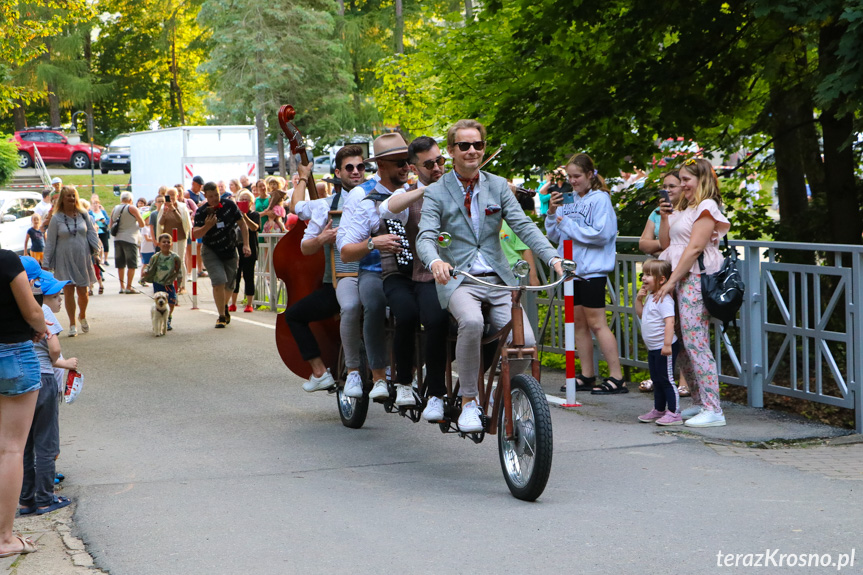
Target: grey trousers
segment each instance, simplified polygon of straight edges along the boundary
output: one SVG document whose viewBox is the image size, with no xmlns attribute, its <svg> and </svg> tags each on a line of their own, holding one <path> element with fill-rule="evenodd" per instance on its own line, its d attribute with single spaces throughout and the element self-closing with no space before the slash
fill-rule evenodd
<svg viewBox="0 0 863 575">
<path fill-rule="evenodd" d="M 359 270 L 358 281 L 360 300 L 363 307 L 363 340 L 365 344 L 369 365 L 373 370 L 386 368 L 389 364 L 389 348 L 387 341 L 385 328 L 386 324 L 386 299 L 383 289 L 382 273 Z"/>
<path fill-rule="evenodd" d="M 339 279 L 336 288 L 336 295 L 340 308 L 340 335 L 345 357 L 345 366 L 350 369 L 359 369 L 361 362 L 361 346 L 363 334 L 361 329 L 362 309 L 357 277 L 345 277 Z"/>
<path fill-rule="evenodd" d="M 32 424 L 24 450 L 24 470 L 22 488 L 19 503 L 22 507 L 49 506 L 54 500 L 55 459 L 59 453 L 59 394 L 57 384 L 53 373 L 40 375 L 42 386 L 39 391 Z"/>
<path fill-rule="evenodd" d="M 458 366 L 460 394 L 466 397 L 475 397 L 478 393 L 478 380 L 481 363 L 481 343 L 483 334 L 484 320 L 481 309 L 482 303 L 489 303 L 491 307 L 489 319 L 493 333 L 499 330 L 511 320 L 511 291 L 493 290 L 485 286 L 470 283 L 466 280 L 456 288 L 450 299 L 448 309 L 458 323 L 458 335 L 456 345 L 456 358 Z M 535 346 L 535 337 L 526 314 L 523 309 L 525 346 Z M 491 283 L 501 283 L 499 278 Z"/>
</svg>

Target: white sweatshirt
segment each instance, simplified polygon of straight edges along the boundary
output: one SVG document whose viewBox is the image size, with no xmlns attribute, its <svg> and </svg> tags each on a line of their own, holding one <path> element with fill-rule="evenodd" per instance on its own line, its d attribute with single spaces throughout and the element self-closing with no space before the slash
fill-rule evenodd
<svg viewBox="0 0 863 575">
<path fill-rule="evenodd" d="M 608 193 L 601 190 L 592 190 L 583 196 L 574 193 L 575 203 L 560 205 L 554 214 L 547 214 L 545 223 L 548 239 L 558 245 L 558 254 L 563 258 L 563 241 L 569 239 L 573 240 L 573 259 L 578 266 L 576 271 L 578 275 L 586 278 L 603 276 L 615 269 L 616 247 L 616 238 L 618 231 L 617 218 Z M 565 217 L 558 223 L 557 219 L 561 215 Z"/>
</svg>

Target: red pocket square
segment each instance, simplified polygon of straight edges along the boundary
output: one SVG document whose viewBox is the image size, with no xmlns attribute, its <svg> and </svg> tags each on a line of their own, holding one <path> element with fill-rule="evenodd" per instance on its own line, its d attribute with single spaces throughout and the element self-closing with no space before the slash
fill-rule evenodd
<svg viewBox="0 0 863 575">
<path fill-rule="evenodd" d="M 501 206 L 497 205 L 490 205 L 486 207 L 485 212 L 486 215 L 490 215 L 498 212 L 501 211 Z"/>
</svg>

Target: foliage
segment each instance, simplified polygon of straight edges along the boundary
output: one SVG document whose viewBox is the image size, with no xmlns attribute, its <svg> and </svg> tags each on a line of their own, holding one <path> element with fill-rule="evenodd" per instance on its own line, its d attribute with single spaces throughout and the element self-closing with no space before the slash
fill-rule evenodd
<svg viewBox="0 0 863 575">
<path fill-rule="evenodd" d="M 89 17 L 92 13 L 91 4 L 85 0 L 31 0 L 24 2 L 20 0 L 0 0 L 0 18 L 3 22 L 3 30 L 0 34 L 0 92 L 0 113 L 6 112 L 21 102 L 28 103 L 45 96 L 45 91 L 15 82 L 12 75 L 17 68 L 36 58 L 46 50 L 45 40 L 60 33 L 76 23 Z"/>
<path fill-rule="evenodd" d="M 212 31 L 212 47 L 209 60 L 200 69 L 209 75 L 212 90 L 208 99 L 208 105 L 217 122 L 252 123 L 256 112 L 261 112 L 269 121 L 270 135 L 279 131 L 275 118 L 279 105 L 290 103 L 297 111 L 296 123 L 300 130 L 314 137 L 341 133 L 343 124 L 350 122 L 348 105 L 349 77 L 339 64 L 342 60 L 342 49 L 334 37 L 333 3 L 328 0 L 309 2 L 290 1 L 275 3 L 264 0 L 208 0 L 203 4 L 199 18 L 200 23 Z M 290 36 L 283 35 L 284 30 L 291 30 Z"/>
<path fill-rule="evenodd" d="M 15 172 L 18 168 L 18 156 L 17 147 L 14 142 L 8 140 L 13 136 L 6 134 L 0 134 L 0 187 L 12 180 Z"/>
<path fill-rule="evenodd" d="M 208 88 L 205 76 L 197 71 L 208 55 L 207 31 L 199 27 L 196 20 L 201 0 L 178 1 L 174 0 L 100 0 L 99 7 L 103 21 L 94 45 L 95 71 L 104 81 L 113 84 L 112 97 L 96 104 L 95 119 L 105 141 L 122 132 L 150 129 L 153 124 L 163 127 L 203 124 L 208 112 L 202 100 Z M 176 83 L 173 77 L 172 56 L 176 59 Z M 183 110 L 182 118 L 180 112 L 181 103 Z"/>
</svg>

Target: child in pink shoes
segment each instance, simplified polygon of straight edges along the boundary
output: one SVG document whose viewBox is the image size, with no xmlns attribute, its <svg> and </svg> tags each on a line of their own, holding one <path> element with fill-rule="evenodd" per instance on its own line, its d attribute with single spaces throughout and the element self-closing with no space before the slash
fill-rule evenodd
<svg viewBox="0 0 863 575">
<path fill-rule="evenodd" d="M 654 409 L 647 413 L 638 417 L 639 421 L 647 423 L 653 422 L 661 426 L 683 425 L 683 421 L 679 410 L 679 396 L 677 388 L 674 384 L 673 372 L 680 345 L 674 332 L 675 318 L 675 305 L 672 296 L 666 295 L 657 302 L 653 294 L 666 282 L 672 271 L 670 262 L 658 260 L 649 260 L 644 263 L 643 270 L 642 285 L 636 297 L 635 309 L 641 320 L 642 337 L 648 350 L 648 361 L 654 396 Z"/>
</svg>

